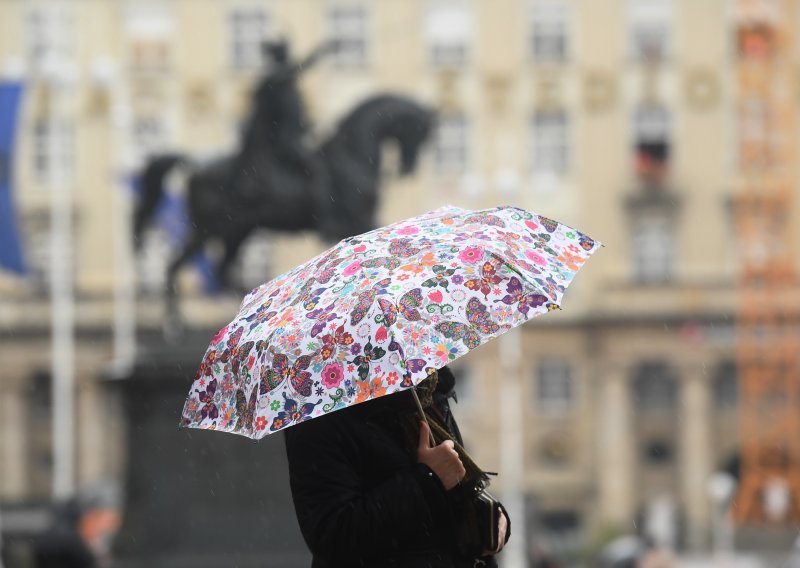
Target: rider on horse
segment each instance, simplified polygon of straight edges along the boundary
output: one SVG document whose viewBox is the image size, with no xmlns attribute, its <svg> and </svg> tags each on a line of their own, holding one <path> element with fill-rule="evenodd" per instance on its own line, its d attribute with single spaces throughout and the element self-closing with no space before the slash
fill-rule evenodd
<svg viewBox="0 0 800 568">
<path fill-rule="evenodd" d="M 321 223 L 325 224 L 325 213 L 329 208 L 328 187 L 324 168 L 318 155 L 307 147 L 305 137 L 308 127 L 302 100 L 297 84 L 299 76 L 314 65 L 320 57 L 335 47 L 334 43 L 323 44 L 300 62 L 291 60 L 288 43 L 284 40 L 263 43 L 263 52 L 270 60 L 270 71 L 255 89 L 253 96 L 253 110 L 245 129 L 238 161 L 240 166 L 234 169 L 234 174 L 247 194 L 257 197 L 266 185 L 271 185 L 273 191 L 281 192 L 280 184 L 266 184 L 264 177 L 264 149 L 272 155 L 271 166 L 278 165 L 293 174 L 307 178 L 306 186 L 312 199 L 312 206 Z"/>
</svg>

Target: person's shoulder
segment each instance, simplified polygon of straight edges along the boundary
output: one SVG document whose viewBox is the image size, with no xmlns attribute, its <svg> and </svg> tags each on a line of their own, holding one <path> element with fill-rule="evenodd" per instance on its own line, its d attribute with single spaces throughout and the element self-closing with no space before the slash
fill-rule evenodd
<svg viewBox="0 0 800 568">
<path fill-rule="evenodd" d="M 297 424 L 286 429 L 285 433 L 287 441 L 293 439 L 315 437 L 323 434 L 328 435 L 338 432 L 344 432 L 351 429 L 358 418 L 349 407 L 344 409 L 333 411 L 329 413 Z"/>
</svg>

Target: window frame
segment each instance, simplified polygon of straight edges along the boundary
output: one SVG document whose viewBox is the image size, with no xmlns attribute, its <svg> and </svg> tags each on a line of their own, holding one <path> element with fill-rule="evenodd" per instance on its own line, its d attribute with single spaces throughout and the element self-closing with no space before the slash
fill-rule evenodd
<svg viewBox="0 0 800 568">
<path fill-rule="evenodd" d="M 667 362 L 658 360 L 644 360 L 635 366 L 631 382 L 631 393 L 636 408 L 646 413 L 658 413 L 677 412 L 680 405 L 680 382 L 675 368 Z M 667 393 L 670 397 L 667 401 L 657 397 L 648 399 L 642 395 L 645 384 L 649 381 L 652 385 L 661 384 L 668 385 L 662 389 L 662 394 Z"/>
<path fill-rule="evenodd" d="M 632 235 L 631 239 L 632 251 L 632 268 L 634 279 L 638 284 L 665 284 L 674 281 L 676 272 L 677 244 L 676 224 L 671 212 L 656 210 L 645 210 L 640 212 L 632 219 Z M 655 221 L 660 224 L 663 232 L 654 239 L 653 234 L 642 234 L 642 229 L 652 230 Z M 659 259 L 658 264 L 652 261 L 654 256 Z"/>
<path fill-rule="evenodd" d="M 530 120 L 531 155 L 530 168 L 533 175 L 546 174 L 551 174 L 561 177 L 568 175 L 571 169 L 572 154 L 571 141 L 572 141 L 570 116 L 566 109 L 558 108 L 556 109 L 539 109 L 535 111 Z M 541 120 L 557 118 L 560 120 L 548 122 Z"/>
<path fill-rule="evenodd" d="M 25 17 L 26 55 L 32 69 L 37 72 L 43 71 L 48 57 L 55 57 L 60 62 L 72 59 L 75 49 L 75 40 L 74 17 L 72 11 L 68 5 L 35 5 L 30 7 Z"/>
<path fill-rule="evenodd" d="M 570 414 L 576 406 L 577 386 L 573 365 L 565 358 L 546 358 L 539 361 L 535 369 L 535 396 L 536 406 L 543 415 L 561 416 Z"/>
<path fill-rule="evenodd" d="M 528 39 L 526 48 L 528 57 L 534 64 L 549 65 L 562 65 L 568 63 L 571 58 L 572 43 L 571 30 L 572 11 L 570 5 L 562 0 L 537 0 L 530 5 L 528 16 Z M 551 45 L 554 40 L 556 44 L 560 44 L 558 49 L 541 51 L 536 47 L 544 44 Z M 555 18 L 551 14 L 559 14 Z"/>
<path fill-rule="evenodd" d="M 336 51 L 332 53 L 330 58 L 335 68 L 340 69 L 363 69 L 369 66 L 371 45 L 370 29 L 372 16 L 366 3 L 345 2 L 335 4 L 329 7 L 326 16 L 326 23 L 331 39 L 338 42 L 339 46 Z M 348 18 L 357 22 L 347 22 Z M 342 19 L 347 23 L 343 27 Z M 354 51 L 353 46 L 358 46 Z M 357 18 L 352 17 L 357 14 Z"/>
<path fill-rule="evenodd" d="M 73 184 L 75 169 L 75 132 L 74 123 L 66 118 L 60 118 L 55 121 L 46 116 L 35 120 L 32 126 L 33 149 L 32 154 L 32 167 L 35 179 L 42 187 L 47 187 L 50 183 L 51 169 L 55 166 L 57 175 L 62 183 Z M 54 147 L 58 149 L 58 153 L 54 157 L 51 152 Z M 58 140 L 52 141 L 50 136 L 55 136 Z"/>
<path fill-rule="evenodd" d="M 176 22 L 175 16 L 169 6 L 162 4 L 133 4 L 126 7 L 125 35 L 126 39 L 126 55 L 131 71 L 137 74 L 160 74 L 169 71 L 173 65 L 175 47 L 174 42 Z"/>
<path fill-rule="evenodd" d="M 237 71 L 250 71 L 259 69 L 263 64 L 262 44 L 269 36 L 272 20 L 270 11 L 260 6 L 251 5 L 233 7 L 228 12 L 227 17 L 228 51 L 228 62 L 231 68 Z M 258 25 L 254 25 L 257 19 L 261 20 Z"/>
<path fill-rule="evenodd" d="M 437 175 L 453 175 L 465 173 L 468 169 L 470 158 L 470 124 L 469 117 L 463 112 L 443 114 L 438 121 L 433 141 L 433 152 L 434 168 Z"/>
<path fill-rule="evenodd" d="M 434 69 L 461 69 L 469 65 L 472 54 L 471 48 L 474 37 L 474 13 L 471 4 L 464 4 L 451 1 L 438 0 L 427 4 L 425 18 L 425 38 L 428 62 Z M 435 24 L 431 21 L 437 16 L 441 19 L 448 10 L 455 12 L 461 11 L 466 26 L 463 37 L 455 38 L 437 37 L 433 30 Z"/>
<path fill-rule="evenodd" d="M 674 0 L 628 0 L 627 9 L 627 49 L 632 60 L 639 63 L 668 61 L 674 58 L 676 49 L 675 40 L 676 4 Z M 647 36 L 652 37 L 653 30 L 658 28 L 660 24 L 661 39 L 658 54 L 649 57 L 643 46 L 641 38 Z M 661 23 L 653 14 L 660 12 L 664 18 Z M 650 5 L 651 14 L 647 14 L 646 5 Z M 650 27 L 649 31 L 641 29 Z"/>
</svg>

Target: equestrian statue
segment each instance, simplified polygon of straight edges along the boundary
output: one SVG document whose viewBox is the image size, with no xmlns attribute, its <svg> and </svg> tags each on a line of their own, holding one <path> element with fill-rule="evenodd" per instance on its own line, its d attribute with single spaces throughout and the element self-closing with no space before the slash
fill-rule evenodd
<svg viewBox="0 0 800 568">
<path fill-rule="evenodd" d="M 182 265 L 212 241 L 222 242 L 223 254 L 216 266 L 216 275 L 223 288 L 230 288 L 229 269 L 244 241 L 258 228 L 289 232 L 316 231 L 326 242 L 334 242 L 375 228 L 383 143 L 394 143 L 399 147 L 401 176 L 414 171 L 421 148 L 431 132 L 435 117 L 431 109 L 405 97 L 391 94 L 373 96 L 355 107 L 338 125 L 333 134 L 316 148 L 311 148 L 307 142 L 308 124 L 297 84 L 298 78 L 325 54 L 337 48 L 337 44 L 324 44 L 300 62 L 292 61 L 286 41 L 264 43 L 263 51 L 270 61 L 270 69 L 253 92 L 253 108 L 245 126 L 239 148 L 235 153 L 204 163 L 195 163 L 179 153 L 152 157 L 141 172 L 142 191 L 134 216 L 134 242 L 137 249 L 141 246 L 143 234 L 163 195 L 165 178 L 174 167 L 181 166 L 189 170 L 186 199 L 190 230 L 186 243 L 168 267 L 166 291 L 170 313 L 176 314 L 176 276 Z"/>
</svg>

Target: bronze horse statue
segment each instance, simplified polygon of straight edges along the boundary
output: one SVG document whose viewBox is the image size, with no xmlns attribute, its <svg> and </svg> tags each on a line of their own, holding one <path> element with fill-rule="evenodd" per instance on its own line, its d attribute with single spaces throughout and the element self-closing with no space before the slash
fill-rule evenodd
<svg viewBox="0 0 800 568">
<path fill-rule="evenodd" d="M 375 228 L 383 147 L 386 142 L 396 142 L 400 156 L 400 175 L 410 174 L 415 169 L 421 147 L 429 136 L 435 119 L 430 109 L 405 97 L 387 94 L 373 97 L 360 104 L 341 121 L 333 134 L 314 151 L 320 171 L 312 172 L 298 164 L 281 158 L 275 148 L 266 143 L 256 146 L 249 155 L 235 154 L 202 164 L 194 164 L 178 153 L 153 157 L 142 171 L 140 180 L 142 191 L 134 217 L 134 244 L 139 247 L 146 227 L 162 198 L 165 176 L 179 164 L 190 169 L 187 190 L 187 206 L 191 232 L 182 250 L 170 264 L 167 276 L 167 298 L 174 309 L 176 274 L 184 263 L 204 248 L 207 242 L 216 240 L 224 244 L 224 252 L 216 267 L 217 277 L 224 288 L 228 283 L 228 271 L 243 242 L 257 228 L 294 232 L 316 230 L 326 241 L 334 242 Z M 310 183 L 315 175 L 321 183 Z"/>
</svg>

